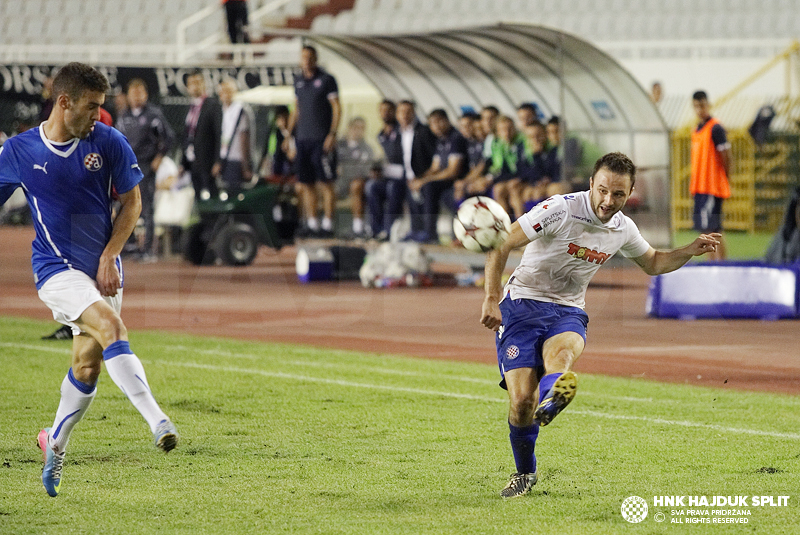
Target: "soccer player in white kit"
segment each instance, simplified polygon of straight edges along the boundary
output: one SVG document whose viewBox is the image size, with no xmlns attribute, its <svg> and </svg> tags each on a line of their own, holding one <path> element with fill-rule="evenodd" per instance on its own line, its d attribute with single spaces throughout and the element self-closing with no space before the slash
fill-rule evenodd
<svg viewBox="0 0 800 535">
<path fill-rule="evenodd" d="M 485 270 L 485 297 L 482 308 L 482 324 L 496 332 L 498 362 L 503 380 L 500 385 L 508 390 L 510 440 L 517 470 L 501 493 L 502 497 L 510 498 L 528 494 L 537 480 L 535 445 L 540 425 L 547 425 L 575 396 L 578 378 L 570 369 L 584 349 L 588 317 L 583 309 L 586 290 L 591 279 L 603 263 L 618 251 L 635 262 L 650 276 L 674 271 L 696 256 L 715 251 L 720 234 L 700 235 L 692 244 L 673 250 L 655 250 L 644 239 L 633 221 L 620 212 L 631 194 L 635 183 L 636 168 L 628 157 L 620 153 L 608 153 L 597 161 L 590 182 L 590 190 L 566 195 L 556 195 L 542 202 L 515 222 L 504 244 L 487 255 Z M 510 251 L 525 246 L 521 262 L 503 289 L 501 279 Z"/>
<path fill-rule="evenodd" d="M 61 398 L 52 427 L 39 432 L 38 443 L 44 454 L 42 481 L 49 495 L 55 497 L 59 494 L 65 452 L 71 431 L 92 403 L 103 361 L 109 375 L 147 421 L 158 449 L 168 452 L 176 446 L 178 437 L 175 427 L 158 405 L 151 392 L 141 362 L 131 350 L 125 326 L 120 318 L 123 277 L 119 255 L 141 212 L 139 185 L 142 175 L 131 147 L 120 132 L 97 121 L 109 84 L 99 71 L 80 63 L 71 63 L 60 69 L 53 82 L 54 107 L 48 119 L 38 127 L 9 139 L 0 150 L 0 206 L 17 187 L 22 187 L 32 212 L 36 234 L 32 247 L 32 263 L 35 283 L 41 299 L 53 311 L 54 319 L 73 328 L 72 366 L 61 384 Z M 122 207 L 113 222 L 111 216 L 112 194 L 115 190 Z"/>
</svg>

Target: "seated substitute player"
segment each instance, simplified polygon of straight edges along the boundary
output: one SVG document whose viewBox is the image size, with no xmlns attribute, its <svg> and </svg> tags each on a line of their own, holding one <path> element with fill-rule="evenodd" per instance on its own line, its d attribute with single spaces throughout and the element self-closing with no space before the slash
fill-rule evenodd
<svg viewBox="0 0 800 535">
<path fill-rule="evenodd" d="M 80 63 L 70 63 L 59 71 L 53 83 L 54 105 L 48 120 L 39 126 L 9 140 L 0 150 L 0 206 L 17 187 L 22 187 L 34 216 L 35 236 L 32 246 L 32 263 L 38 295 L 53 312 L 54 319 L 73 328 L 72 366 L 61 384 L 61 398 L 52 427 L 39 432 L 38 443 L 44 454 L 43 483 L 49 495 L 55 497 L 59 491 L 66 447 L 72 430 L 88 409 L 95 395 L 97 380 L 104 362 L 109 375 L 144 417 L 153 433 L 157 447 L 168 453 L 177 445 L 178 436 L 175 427 L 159 406 L 150 391 L 142 364 L 130 348 L 126 328 L 119 316 L 122 298 L 122 267 L 119 255 L 140 214 L 141 202 L 138 184 L 143 176 L 126 138 L 116 130 L 98 122 L 99 111 L 109 87 L 106 78 L 99 71 Z M 117 192 L 122 207 L 113 223 L 111 218 L 112 188 Z"/>
<path fill-rule="evenodd" d="M 567 195 L 556 195 L 539 204 L 515 222 L 504 244 L 487 255 L 485 271 L 485 299 L 482 306 L 482 324 L 496 332 L 496 346 L 502 379 L 501 386 L 508 389 L 510 441 L 517 469 L 500 495 L 509 498 L 526 495 L 537 480 L 536 460 L 534 449 L 540 426 L 549 424 L 576 395 L 577 379 L 571 368 L 584 349 L 588 317 L 583 309 L 586 290 L 590 280 L 604 262 L 618 251 L 635 262 L 650 276 L 675 271 L 695 256 L 715 251 L 720 234 L 701 235 L 691 244 L 675 250 L 656 251 L 642 237 L 633 221 L 620 212 L 633 190 L 636 168 L 628 157 L 618 152 L 603 155 L 596 163 L 591 177 L 589 190 Z M 501 288 L 501 277 L 511 250 L 526 246 L 520 264 L 514 271 L 505 288 Z"/>
</svg>

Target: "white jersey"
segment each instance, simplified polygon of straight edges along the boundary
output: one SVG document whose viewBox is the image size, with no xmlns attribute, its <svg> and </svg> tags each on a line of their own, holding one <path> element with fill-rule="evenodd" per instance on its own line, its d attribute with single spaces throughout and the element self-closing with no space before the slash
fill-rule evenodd
<svg viewBox="0 0 800 535">
<path fill-rule="evenodd" d="M 515 270 L 504 291 L 504 296 L 509 294 L 512 299 L 524 298 L 570 306 L 584 308 L 586 290 L 591 279 L 601 266 L 619 250 L 625 257 L 637 257 L 646 253 L 650 246 L 642 236 L 632 220 L 620 212 L 616 213 L 608 223 L 602 224 L 591 207 L 589 190 L 573 194 L 554 196 L 542 202 L 517 220 L 531 242 L 525 248 L 520 265 Z"/>
</svg>

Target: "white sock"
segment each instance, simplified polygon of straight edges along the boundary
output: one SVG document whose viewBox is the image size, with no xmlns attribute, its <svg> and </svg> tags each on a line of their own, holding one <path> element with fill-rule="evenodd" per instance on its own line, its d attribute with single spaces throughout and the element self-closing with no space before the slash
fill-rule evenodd
<svg viewBox="0 0 800 535">
<path fill-rule="evenodd" d="M 72 429 L 82 418 L 92 402 L 96 393 L 95 385 L 89 385 L 75 379 L 71 367 L 61 384 L 61 397 L 53 425 L 50 430 L 49 443 L 55 454 L 65 451 Z"/>
<path fill-rule="evenodd" d="M 109 375 L 114 382 L 119 387 L 145 419 L 153 432 L 161 421 L 169 418 L 161 409 L 151 393 L 142 364 L 136 355 L 131 352 L 128 342 L 124 341 L 117 341 L 106 348 L 103 353 L 105 365 Z"/>
<path fill-rule="evenodd" d="M 360 234 L 364 232 L 364 222 L 362 218 L 355 218 L 354 217 L 352 226 L 353 228 L 353 232 L 357 234 Z"/>
<path fill-rule="evenodd" d="M 322 229 L 326 231 L 328 231 L 332 230 L 332 222 L 331 218 L 327 217 L 323 217 L 322 222 Z"/>
<path fill-rule="evenodd" d="M 315 231 L 319 229 L 319 223 L 317 219 L 318 218 L 313 217 L 307 219 L 307 227 L 311 230 L 315 230 Z"/>
</svg>

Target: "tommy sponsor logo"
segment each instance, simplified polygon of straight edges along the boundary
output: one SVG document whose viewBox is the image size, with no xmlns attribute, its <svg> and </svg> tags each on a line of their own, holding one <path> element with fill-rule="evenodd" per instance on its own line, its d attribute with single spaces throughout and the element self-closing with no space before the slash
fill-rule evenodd
<svg viewBox="0 0 800 535">
<path fill-rule="evenodd" d="M 33 170 L 40 170 L 47 174 L 46 165 L 47 167 L 48 161 L 47 163 L 46 161 L 44 165 L 33 164 Z"/>
<path fill-rule="evenodd" d="M 571 214 L 571 217 L 578 220 L 590 223 L 592 222 L 591 218 L 585 217 L 579 215 L 573 214 Z"/>
<path fill-rule="evenodd" d="M 103 164 L 102 157 L 97 153 L 88 153 L 84 159 L 84 164 L 86 168 L 90 171 L 97 171 L 101 169 Z"/>
<path fill-rule="evenodd" d="M 602 265 L 611 255 L 593 250 L 586 247 L 582 247 L 573 243 L 569 243 L 567 252 L 575 258 L 600 265 Z"/>
</svg>

